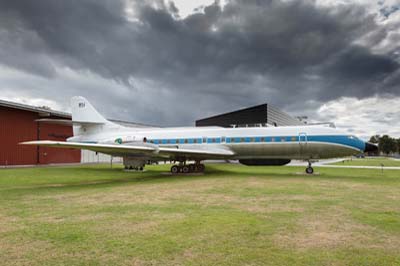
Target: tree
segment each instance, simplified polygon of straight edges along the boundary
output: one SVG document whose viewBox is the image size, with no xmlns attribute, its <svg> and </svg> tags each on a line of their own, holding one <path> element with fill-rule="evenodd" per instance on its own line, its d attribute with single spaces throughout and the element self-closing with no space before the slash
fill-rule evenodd
<svg viewBox="0 0 400 266">
<path fill-rule="evenodd" d="M 398 149 L 398 144 L 396 140 L 387 135 L 383 135 L 383 136 L 379 138 L 379 150 L 385 154 L 388 155 L 388 154 L 396 152 Z"/>
<path fill-rule="evenodd" d="M 397 152 L 400 153 L 400 138 L 398 138 L 397 141 Z"/>
<path fill-rule="evenodd" d="M 375 143 L 379 143 L 380 135 L 374 135 L 373 137 L 372 135 L 369 141 L 369 142 L 377 144 Z"/>
</svg>

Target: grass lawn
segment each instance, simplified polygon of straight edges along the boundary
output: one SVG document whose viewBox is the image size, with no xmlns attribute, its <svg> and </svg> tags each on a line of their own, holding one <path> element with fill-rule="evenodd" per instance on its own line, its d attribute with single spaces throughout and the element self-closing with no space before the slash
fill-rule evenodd
<svg viewBox="0 0 400 266">
<path fill-rule="evenodd" d="M 226 164 L 222 165 L 208 165 L 206 174 L 202 176 L 170 176 L 162 173 L 168 170 L 168 166 L 150 166 L 145 173 L 122 172 L 121 167 L 110 169 L 106 166 L 90 166 L 0 170 L 0 265 L 219 265 L 400 265 L 400 171 L 393 170 L 349 169 L 315 168 L 321 175 L 309 176 L 295 174 L 304 171 L 303 167 L 250 167 Z"/>
<path fill-rule="evenodd" d="M 358 166 L 379 166 L 383 165 L 389 167 L 400 167 L 400 160 L 396 160 L 388 158 L 380 157 L 376 157 L 378 158 L 371 157 L 373 158 L 355 159 L 356 158 L 349 159 L 345 159 L 345 160 L 340 162 L 332 163 L 332 165 L 339 165 Z"/>
</svg>

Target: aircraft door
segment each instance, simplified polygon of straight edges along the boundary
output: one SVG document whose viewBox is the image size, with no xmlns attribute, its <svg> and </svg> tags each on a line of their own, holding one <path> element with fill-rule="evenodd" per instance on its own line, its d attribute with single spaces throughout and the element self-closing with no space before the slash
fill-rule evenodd
<svg viewBox="0 0 400 266">
<path fill-rule="evenodd" d="M 307 141 L 308 143 L 307 134 L 305 133 L 299 133 L 298 137 L 299 143 L 299 155 L 302 159 L 303 158 L 307 157 Z"/>
</svg>

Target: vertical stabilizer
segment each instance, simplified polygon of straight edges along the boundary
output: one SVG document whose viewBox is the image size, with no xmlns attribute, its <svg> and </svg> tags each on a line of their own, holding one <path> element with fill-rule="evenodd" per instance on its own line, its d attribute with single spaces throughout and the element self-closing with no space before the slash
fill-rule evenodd
<svg viewBox="0 0 400 266">
<path fill-rule="evenodd" d="M 106 119 L 92 106 L 88 100 L 83 97 L 79 96 L 71 97 L 71 105 L 73 128 L 73 132 L 74 136 L 85 136 L 102 133 L 107 131 L 121 129 L 122 127 L 111 122 Z"/>
<path fill-rule="evenodd" d="M 110 123 L 90 104 L 90 102 L 83 97 L 79 96 L 76 96 L 71 98 L 72 120 L 74 122 L 92 124 L 105 124 Z"/>
</svg>

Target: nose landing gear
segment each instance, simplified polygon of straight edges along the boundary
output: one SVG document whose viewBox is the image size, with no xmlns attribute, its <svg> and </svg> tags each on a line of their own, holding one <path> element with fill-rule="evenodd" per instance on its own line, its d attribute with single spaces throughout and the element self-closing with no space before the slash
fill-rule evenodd
<svg viewBox="0 0 400 266">
<path fill-rule="evenodd" d="M 314 173 L 314 169 L 313 169 L 311 161 L 308 161 L 308 166 L 305 171 L 306 171 L 307 174 L 313 174 Z"/>
</svg>

